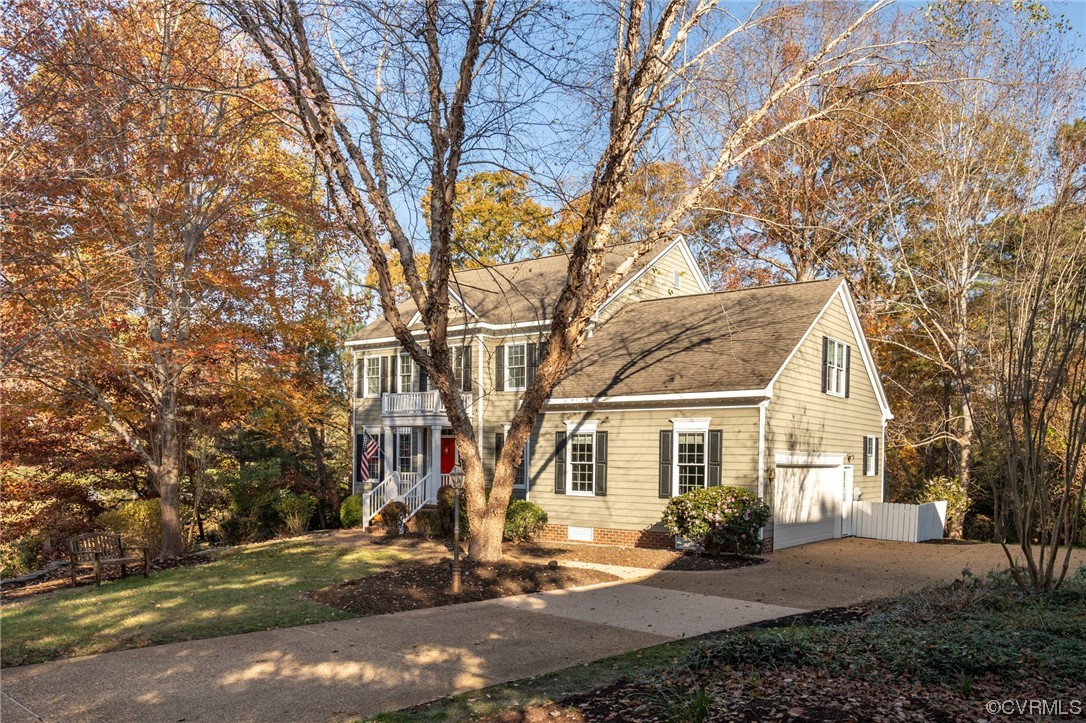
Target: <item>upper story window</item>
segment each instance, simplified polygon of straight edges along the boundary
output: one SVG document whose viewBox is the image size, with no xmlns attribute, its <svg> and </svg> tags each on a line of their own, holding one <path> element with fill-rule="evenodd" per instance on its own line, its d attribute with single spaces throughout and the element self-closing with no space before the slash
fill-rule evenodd
<svg viewBox="0 0 1086 723">
<path fill-rule="evenodd" d="M 398 391 L 402 393 L 418 391 L 417 384 L 417 378 L 415 372 L 415 364 L 412 358 L 406 354 L 399 355 L 398 372 Z"/>
<path fill-rule="evenodd" d="M 452 362 L 454 378 L 457 388 L 463 391 L 471 391 L 472 377 L 472 347 L 467 344 L 452 349 Z"/>
<path fill-rule="evenodd" d="M 823 337 L 823 391 L 834 396 L 848 397 L 850 352 L 849 347 L 845 343 L 829 337 Z"/>
<path fill-rule="evenodd" d="M 364 378 L 363 385 L 365 397 L 378 397 L 381 391 L 381 374 L 382 357 L 366 357 L 364 361 Z"/>
<path fill-rule="evenodd" d="M 525 390 L 527 378 L 527 344 L 522 343 L 505 345 L 505 391 Z"/>
<path fill-rule="evenodd" d="M 864 476 L 877 476 L 880 472 L 880 440 L 879 436 L 864 436 L 863 472 Z"/>
</svg>

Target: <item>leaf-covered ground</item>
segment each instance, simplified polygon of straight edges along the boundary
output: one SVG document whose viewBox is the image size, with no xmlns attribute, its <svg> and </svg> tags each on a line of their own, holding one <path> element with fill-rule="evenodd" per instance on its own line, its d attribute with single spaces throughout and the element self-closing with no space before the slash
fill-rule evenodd
<svg viewBox="0 0 1086 723">
<path fill-rule="evenodd" d="M 6 602 L 0 611 L 3 640 L 0 657 L 4 666 L 20 665 L 67 657 L 348 618 L 352 614 L 303 598 L 303 593 L 370 573 L 387 563 L 406 558 L 406 553 L 390 548 L 349 549 L 303 538 L 238 547 L 226 551 L 211 563 L 153 572 L 148 580 L 141 576 L 105 582 L 99 588 L 82 586 Z"/>
<path fill-rule="evenodd" d="M 507 684 L 379 718 L 386 720 L 597 721 L 960 721 L 1038 719 L 1038 715 L 989 713 L 988 701 L 1043 701 L 1062 706 L 1063 715 L 1049 715 L 1050 719 L 1075 719 L 1086 714 L 1086 568 L 1057 591 L 1041 595 L 1021 593 L 1006 576 L 972 579 L 858 607 L 805 615 L 643 650 L 535 679 Z"/>
</svg>

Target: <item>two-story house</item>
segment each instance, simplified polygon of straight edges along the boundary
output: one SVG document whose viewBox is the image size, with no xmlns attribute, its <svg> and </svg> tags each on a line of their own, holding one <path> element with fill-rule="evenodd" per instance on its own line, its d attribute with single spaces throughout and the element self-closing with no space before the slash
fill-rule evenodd
<svg viewBox="0 0 1086 723">
<path fill-rule="evenodd" d="M 538 416 L 513 493 L 542 505 L 549 517 L 545 540 L 670 547 L 675 542 L 658 523 L 668 498 L 699 487 L 726 484 L 749 488 L 771 504 L 773 519 L 763 532 L 767 548 L 779 548 L 848 534 L 849 499 L 883 500 L 883 434 L 891 413 L 846 283 L 838 279 L 712 293 L 685 241 L 675 239 L 643 258 L 596 314 L 589 338 Z M 455 370 L 480 443 L 483 462 L 491 471 L 520 397 L 534 375 L 538 346 L 550 325 L 549 313 L 565 279 L 566 255 L 456 272 L 449 287 L 457 308 L 450 321 Z M 393 496 L 405 497 L 413 509 L 432 499 L 457 458 L 442 404 L 381 318 L 348 342 L 354 357 L 355 490 L 369 490 L 368 515 Z M 370 480 L 358 479 L 363 430 L 378 442 L 381 452 L 368 466 Z M 615 246 L 605 260 L 612 270 L 625 258 L 624 249 Z M 410 301 L 400 310 L 425 338 Z"/>
</svg>

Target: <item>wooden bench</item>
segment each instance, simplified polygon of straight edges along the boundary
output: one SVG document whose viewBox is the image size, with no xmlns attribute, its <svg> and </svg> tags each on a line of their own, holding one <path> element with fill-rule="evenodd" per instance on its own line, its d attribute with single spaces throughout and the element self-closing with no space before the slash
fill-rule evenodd
<svg viewBox="0 0 1086 723">
<path fill-rule="evenodd" d="M 142 564 L 145 579 L 149 574 L 150 559 L 148 547 L 126 547 L 120 535 L 101 532 L 92 532 L 70 538 L 67 543 L 69 549 L 71 582 L 75 587 L 78 568 L 93 568 L 96 586 L 100 584 L 102 566 L 120 565 L 122 578 L 127 576 L 127 565 Z"/>
</svg>

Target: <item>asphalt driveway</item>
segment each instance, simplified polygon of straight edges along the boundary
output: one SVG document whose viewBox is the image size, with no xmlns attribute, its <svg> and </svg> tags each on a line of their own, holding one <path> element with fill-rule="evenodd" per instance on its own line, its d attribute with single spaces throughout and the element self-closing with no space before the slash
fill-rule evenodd
<svg viewBox="0 0 1086 723">
<path fill-rule="evenodd" d="M 948 546 L 847 539 L 776 552 L 765 565 L 718 572 L 642 571 L 635 580 L 512 598 L 137 649 L 3 670 L 0 680 L 0 716 L 5 721 L 225 721 L 262 720 L 301 721 L 345 719 L 426 702 L 442 696 L 561 669 L 579 663 L 672 640 L 816 608 L 846 605 L 954 579 L 967 567 L 976 575 L 1003 564 L 1002 551 L 994 545 Z M 1086 565 L 1086 554 L 1079 553 L 1076 562 Z"/>
</svg>

